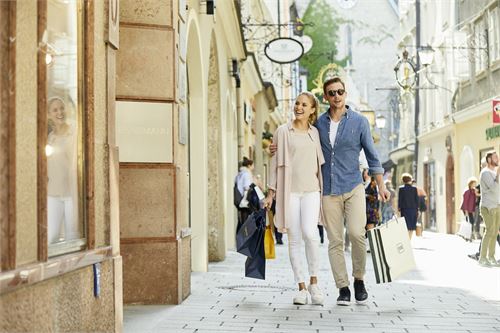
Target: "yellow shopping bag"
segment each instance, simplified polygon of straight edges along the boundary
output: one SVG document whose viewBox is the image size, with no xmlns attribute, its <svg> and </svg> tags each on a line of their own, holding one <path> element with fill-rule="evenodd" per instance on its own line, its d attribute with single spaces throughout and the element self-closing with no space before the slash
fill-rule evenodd
<svg viewBox="0 0 500 333">
<path fill-rule="evenodd" d="M 276 258 L 275 253 L 275 244 L 273 235 L 274 227 L 273 215 L 272 212 L 268 211 L 268 217 L 269 225 L 266 226 L 264 240 L 265 258 L 268 259 L 274 259 Z"/>
</svg>

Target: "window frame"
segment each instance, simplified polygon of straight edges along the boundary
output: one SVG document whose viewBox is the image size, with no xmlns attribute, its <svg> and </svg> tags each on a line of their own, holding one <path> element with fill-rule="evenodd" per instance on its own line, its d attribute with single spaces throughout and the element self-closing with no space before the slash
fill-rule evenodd
<svg viewBox="0 0 500 333">
<path fill-rule="evenodd" d="M 488 13 L 489 18 L 488 22 L 488 26 L 489 42 L 490 49 L 488 50 L 489 54 L 489 60 L 491 65 L 500 60 L 500 16 L 500 6 L 491 7 Z"/>
<path fill-rule="evenodd" d="M 2 192 L 0 202 L 0 272 L 8 270 L 14 269 L 16 264 L 16 227 L 15 202 L 16 198 L 15 183 L 15 137 L 16 133 L 15 122 L 15 92 L 16 46 L 15 41 L 12 43 L 8 37 L 16 34 L 16 1 L 9 1 L 0 3 L 0 16 L 6 24 L 5 35 L 0 36 L 0 38 L 6 38 L 0 42 L 0 67 L 5 67 L 9 70 L 0 72 L 0 116 L 2 120 L 0 124 L 3 135 L 0 139 L 0 169 L 4 170 L 0 177 L 1 184 L 8 184 L 0 189 Z"/>
<path fill-rule="evenodd" d="M 38 216 L 38 261 L 47 261 L 51 257 L 95 249 L 94 185 L 94 122 L 94 99 L 93 95 L 94 85 L 93 77 L 94 17 L 94 0 L 77 0 L 82 11 L 78 25 L 81 30 L 81 45 L 77 46 L 82 63 L 78 65 L 81 74 L 78 81 L 82 86 L 78 88 L 79 103 L 78 110 L 79 132 L 81 131 L 82 148 L 78 163 L 82 168 L 82 196 L 83 204 L 79 204 L 83 211 L 79 215 L 83 217 L 84 238 L 69 241 L 49 247 L 47 236 L 47 229 L 48 225 L 47 216 L 47 159 L 45 153 L 45 147 L 47 143 L 47 65 L 44 60 L 47 50 L 46 44 L 42 43 L 47 26 L 47 16 L 48 0 L 39 0 L 38 5 L 38 38 L 40 45 L 37 60 L 38 71 L 37 75 L 38 85 L 37 160 Z"/>
</svg>

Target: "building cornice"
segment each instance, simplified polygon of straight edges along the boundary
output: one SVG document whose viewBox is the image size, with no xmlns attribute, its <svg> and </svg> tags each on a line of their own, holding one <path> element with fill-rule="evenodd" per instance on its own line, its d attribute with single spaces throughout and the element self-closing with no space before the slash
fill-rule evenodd
<svg viewBox="0 0 500 333">
<path fill-rule="evenodd" d="M 218 1 L 217 6 L 216 13 L 218 22 L 221 22 L 224 30 L 226 34 L 230 51 L 230 56 L 237 59 L 241 60 L 246 58 L 246 48 L 241 29 L 241 24 L 239 15 L 239 9 L 236 3 L 232 1 Z"/>
<path fill-rule="evenodd" d="M 485 115 L 492 111 L 491 107 L 491 103 L 493 99 L 500 99 L 500 95 L 495 97 L 492 97 L 470 106 L 462 110 L 457 112 L 452 115 L 455 122 L 459 124 Z"/>
<path fill-rule="evenodd" d="M 421 142 L 435 139 L 436 138 L 441 137 L 446 134 L 448 134 L 453 131 L 454 125 L 455 124 L 449 123 L 447 124 L 437 128 L 435 128 L 425 133 L 421 134 L 418 138 Z"/>
</svg>

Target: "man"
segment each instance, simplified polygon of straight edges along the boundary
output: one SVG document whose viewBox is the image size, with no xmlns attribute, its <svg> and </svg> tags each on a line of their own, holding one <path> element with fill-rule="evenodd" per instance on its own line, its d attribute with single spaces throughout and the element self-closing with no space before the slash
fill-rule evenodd
<svg viewBox="0 0 500 333">
<path fill-rule="evenodd" d="M 482 266 L 499 266 L 495 258 L 495 254 L 496 240 L 500 226 L 499 190 L 499 179 L 500 169 L 498 166 L 499 162 L 497 153 L 495 151 L 491 151 L 486 154 L 487 167 L 481 169 L 480 178 L 481 195 L 480 208 L 480 212 L 485 224 L 486 230 L 481 243 L 481 247 L 479 259 L 479 264 Z"/>
<path fill-rule="evenodd" d="M 360 152 L 363 148 L 369 169 L 369 173 L 375 177 L 382 201 L 387 201 L 391 194 L 386 190 L 383 180 L 383 169 L 376 153 L 367 118 L 351 109 L 345 102 L 347 94 L 344 83 L 340 78 L 336 77 L 323 82 L 324 99 L 330 104 L 328 111 L 321 115 L 315 124 L 320 134 L 320 140 L 325 162 L 322 166 L 323 185 L 322 200 L 323 220 L 329 241 L 329 257 L 332 271 L 339 293 L 337 300 L 337 305 L 349 305 L 351 298 L 350 286 L 343 249 L 344 218 L 351 244 L 353 268 L 355 299 L 358 304 L 366 303 L 368 295 L 364 285 L 364 278 L 366 262 L 365 234 L 366 218 L 366 210 L 365 193 L 360 171 Z M 276 152 L 276 144 L 269 146 L 272 153 Z"/>
<path fill-rule="evenodd" d="M 329 256 L 331 267 L 339 294 L 337 301 L 337 305 L 348 305 L 351 299 L 351 295 L 343 248 L 344 217 L 347 226 L 352 248 L 352 254 L 355 298 L 358 304 L 366 303 L 368 296 L 363 281 L 365 272 L 366 260 L 365 238 L 366 212 L 365 192 L 359 169 L 359 157 L 361 149 L 363 149 L 368 163 L 370 175 L 374 176 L 378 186 L 381 199 L 386 202 L 391 194 L 386 190 L 383 178 L 384 171 L 378 158 L 370 131 L 370 126 L 366 117 L 354 111 L 345 104 L 347 93 L 344 82 L 340 78 L 336 77 L 323 82 L 324 99 L 330 104 L 328 111 L 321 115 L 316 123 L 320 136 L 322 149 L 326 163 L 322 165 L 323 183 L 323 193 L 322 202 L 324 222 L 329 240 Z"/>
</svg>

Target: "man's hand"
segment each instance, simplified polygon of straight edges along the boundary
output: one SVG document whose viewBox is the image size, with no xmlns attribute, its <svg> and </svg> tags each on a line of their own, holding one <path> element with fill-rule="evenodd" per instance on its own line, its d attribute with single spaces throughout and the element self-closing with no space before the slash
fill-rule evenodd
<svg viewBox="0 0 500 333">
<path fill-rule="evenodd" d="M 274 156 L 275 152 L 276 154 L 277 148 L 277 144 L 273 142 L 269 147 L 269 150 L 272 156 Z"/>
<path fill-rule="evenodd" d="M 379 192 L 379 194 L 381 198 L 382 202 L 387 202 L 390 198 L 390 192 L 386 189 L 382 174 L 376 174 L 375 177 L 378 186 Z"/>
<path fill-rule="evenodd" d="M 381 198 L 382 202 L 387 202 L 390 198 L 391 194 L 383 185 L 383 188 L 379 188 L 379 194 Z"/>
</svg>

